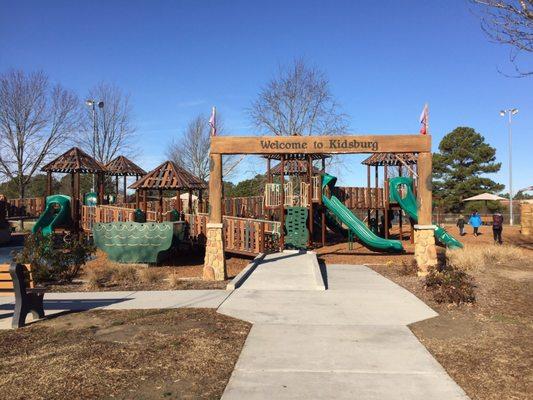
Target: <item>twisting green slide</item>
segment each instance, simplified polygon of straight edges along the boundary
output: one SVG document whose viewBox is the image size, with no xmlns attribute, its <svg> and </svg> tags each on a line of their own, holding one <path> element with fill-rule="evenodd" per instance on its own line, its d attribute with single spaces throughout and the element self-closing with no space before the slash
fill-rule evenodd
<svg viewBox="0 0 533 400">
<path fill-rule="evenodd" d="M 395 252 L 399 252 L 403 251 L 403 247 L 400 241 L 396 240 L 390 240 L 382 238 L 376 235 L 341 202 L 337 197 L 333 195 L 329 198 L 323 194 L 322 197 L 324 205 L 359 238 L 362 244 L 371 249 L 375 250 Z M 322 190 L 327 186 L 332 194 L 337 178 L 328 174 L 324 174 L 322 181 Z"/>
<path fill-rule="evenodd" d="M 418 223 L 417 206 L 416 198 L 413 192 L 413 179 L 409 177 L 398 177 L 394 178 L 391 178 L 389 182 L 390 201 L 396 201 L 400 206 L 408 215 L 412 219 L 414 223 Z M 459 248 L 463 247 L 462 243 L 460 242 L 451 235 L 443 228 L 437 226 L 434 233 L 435 236 L 438 241 L 450 249 Z M 398 189 L 402 184 L 405 188 L 406 193 L 403 198 Z"/>
<path fill-rule="evenodd" d="M 43 236 L 49 235 L 53 232 L 54 228 L 61 227 L 66 227 L 70 225 L 71 221 L 71 214 L 70 210 L 71 198 L 65 195 L 53 195 L 46 198 L 46 206 L 45 210 L 38 219 L 32 229 L 32 233 L 41 232 Z"/>
</svg>

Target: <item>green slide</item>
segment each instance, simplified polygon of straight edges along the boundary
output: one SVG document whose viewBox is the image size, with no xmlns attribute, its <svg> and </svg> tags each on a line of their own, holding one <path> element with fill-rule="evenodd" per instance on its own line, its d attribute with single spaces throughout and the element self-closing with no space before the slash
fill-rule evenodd
<svg viewBox="0 0 533 400">
<path fill-rule="evenodd" d="M 397 252 L 403 251 L 403 247 L 400 241 L 396 240 L 390 240 L 382 238 L 376 235 L 343 204 L 337 197 L 333 195 L 329 198 L 323 194 L 322 198 L 325 206 L 361 240 L 362 244 L 373 250 Z M 323 190 L 327 185 L 332 193 L 336 182 L 337 178 L 328 174 L 323 174 L 322 187 Z"/>
<path fill-rule="evenodd" d="M 414 223 L 418 223 L 417 204 L 416 198 L 413 192 L 413 179 L 409 177 L 396 177 L 389 180 L 390 197 L 391 201 L 396 201 L 400 206 L 408 215 L 412 219 Z M 434 234 L 436 239 L 450 249 L 459 248 L 463 247 L 462 243 L 460 242 L 451 235 L 442 227 L 436 227 Z M 406 192 L 405 197 L 402 197 L 398 189 L 399 185 L 404 185 Z"/>
<path fill-rule="evenodd" d="M 32 229 L 32 233 L 36 233 L 40 231 L 45 236 L 49 235 L 53 232 L 54 228 L 61 227 L 66 227 L 70 225 L 71 221 L 71 212 L 70 208 L 71 202 L 71 197 L 64 195 L 53 195 L 47 197 L 45 210 L 38 219 Z"/>
</svg>

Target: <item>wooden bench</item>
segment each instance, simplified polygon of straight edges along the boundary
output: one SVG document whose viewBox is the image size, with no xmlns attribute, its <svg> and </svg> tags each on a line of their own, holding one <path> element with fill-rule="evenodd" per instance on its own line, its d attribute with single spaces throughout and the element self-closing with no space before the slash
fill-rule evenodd
<svg viewBox="0 0 533 400">
<path fill-rule="evenodd" d="M 34 319 L 43 318 L 44 314 L 43 301 L 45 290 L 44 288 L 36 288 L 34 285 L 31 269 L 23 264 L 12 263 L 14 264 L 0 264 L 0 295 L 15 295 L 15 308 L 11 326 L 16 329 L 24 326 L 27 315 L 30 311 Z"/>
</svg>

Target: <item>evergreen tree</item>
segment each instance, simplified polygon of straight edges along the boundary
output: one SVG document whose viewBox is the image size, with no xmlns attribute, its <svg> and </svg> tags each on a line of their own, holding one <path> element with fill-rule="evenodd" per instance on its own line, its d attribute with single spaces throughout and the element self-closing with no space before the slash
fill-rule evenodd
<svg viewBox="0 0 533 400">
<path fill-rule="evenodd" d="M 463 210 L 465 205 L 461 200 L 485 192 L 500 192 L 505 186 L 495 182 L 484 175 L 499 172 L 502 163 L 496 162 L 496 149 L 485 142 L 485 138 L 470 127 L 458 127 L 443 137 L 439 145 L 439 151 L 433 155 L 433 185 L 434 195 L 438 203 L 444 206 L 446 211 L 459 212 Z"/>
</svg>

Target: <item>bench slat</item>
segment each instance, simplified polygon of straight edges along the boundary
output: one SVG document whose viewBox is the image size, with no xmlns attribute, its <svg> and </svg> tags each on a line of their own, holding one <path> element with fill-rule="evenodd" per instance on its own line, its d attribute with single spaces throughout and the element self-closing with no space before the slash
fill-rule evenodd
<svg viewBox="0 0 533 400">
<path fill-rule="evenodd" d="M 7 282 L 0 282 L 0 289 L 9 289 L 13 290 L 13 282 L 11 281 Z"/>
</svg>

